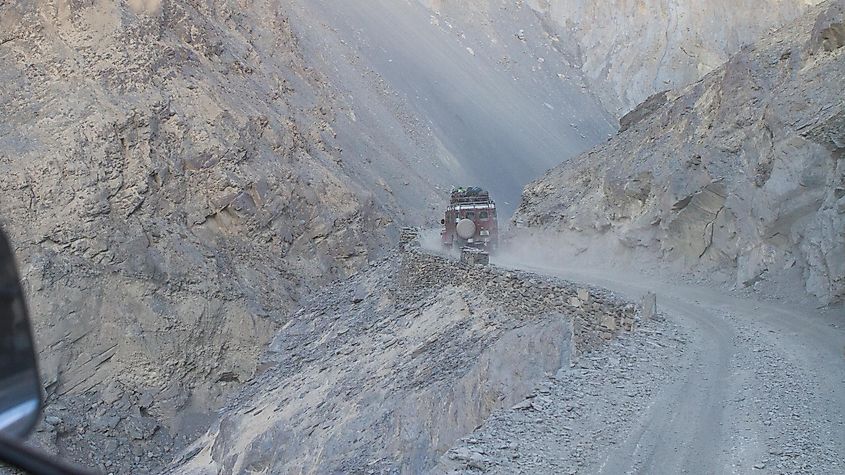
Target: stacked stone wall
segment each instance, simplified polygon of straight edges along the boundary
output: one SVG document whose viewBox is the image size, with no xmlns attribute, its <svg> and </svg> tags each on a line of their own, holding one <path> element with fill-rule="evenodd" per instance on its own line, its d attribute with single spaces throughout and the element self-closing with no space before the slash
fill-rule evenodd
<svg viewBox="0 0 845 475">
<path fill-rule="evenodd" d="M 447 286 L 467 286 L 501 305 L 503 313 L 513 316 L 516 324 L 530 322 L 554 313 L 566 316 L 571 320 L 576 353 L 588 351 L 611 339 L 620 331 L 632 331 L 636 323 L 640 307 L 618 297 L 608 290 L 577 284 L 560 279 L 522 271 L 515 271 L 489 266 L 465 264 L 443 256 L 430 254 L 418 249 L 409 249 L 402 257 L 398 291 L 405 294 L 423 296 Z"/>
</svg>

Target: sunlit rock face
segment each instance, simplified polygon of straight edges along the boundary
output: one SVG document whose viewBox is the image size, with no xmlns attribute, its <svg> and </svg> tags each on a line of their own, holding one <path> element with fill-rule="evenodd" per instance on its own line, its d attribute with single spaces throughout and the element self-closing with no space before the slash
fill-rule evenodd
<svg viewBox="0 0 845 475">
<path fill-rule="evenodd" d="M 346 164 L 333 127 L 347 107 L 334 88 L 304 58 L 283 8 L 272 1 L 244 10 L 238 2 L 59 2 L 8 2 L 0 6 L 0 116 L 0 223 L 12 238 L 25 282 L 38 344 L 48 406 L 66 424 L 53 432 L 58 451 L 95 468 L 103 459 L 119 464 L 141 452 L 157 458 L 174 443 L 171 434 L 191 435 L 231 388 L 253 377 L 258 358 L 277 323 L 311 287 L 352 273 L 388 243 L 398 207 L 384 187 L 375 184 L 396 161 L 388 152 L 368 157 L 384 167 L 365 174 Z M 106 437 L 124 442 L 98 455 L 72 449 Z M 407 186 L 422 198 L 432 193 L 428 184 Z"/>
<path fill-rule="evenodd" d="M 789 281 L 825 302 L 841 301 L 845 288 L 845 246 L 843 223 L 845 184 L 843 121 L 845 106 L 841 93 L 845 84 L 845 50 L 842 46 L 843 2 L 835 1 L 816 6 L 801 20 L 746 48 L 701 81 L 683 89 L 652 98 L 623 121 L 627 130 L 590 152 L 560 166 L 526 188 L 515 222 L 521 227 L 536 231 L 553 230 L 569 237 L 589 238 L 594 245 L 601 241 L 622 256 L 638 254 L 721 279 L 741 288 L 763 281 Z"/>
</svg>

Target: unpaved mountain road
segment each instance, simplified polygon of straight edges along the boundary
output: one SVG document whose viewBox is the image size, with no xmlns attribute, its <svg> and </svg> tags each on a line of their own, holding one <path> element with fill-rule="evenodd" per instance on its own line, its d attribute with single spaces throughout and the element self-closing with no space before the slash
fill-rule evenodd
<svg viewBox="0 0 845 475">
<path fill-rule="evenodd" d="M 678 365 L 682 368 L 650 395 L 634 421 L 626 421 L 627 430 L 620 431 L 610 443 L 598 448 L 583 473 L 842 473 L 845 469 L 845 317 L 840 310 L 823 310 L 742 298 L 716 290 L 666 282 L 624 272 L 530 266 L 500 258 L 496 265 L 556 276 L 569 280 L 605 287 L 636 301 L 648 290 L 658 294 L 658 309 L 689 336 L 686 351 L 677 352 Z M 627 396 L 617 391 L 620 400 Z"/>
</svg>

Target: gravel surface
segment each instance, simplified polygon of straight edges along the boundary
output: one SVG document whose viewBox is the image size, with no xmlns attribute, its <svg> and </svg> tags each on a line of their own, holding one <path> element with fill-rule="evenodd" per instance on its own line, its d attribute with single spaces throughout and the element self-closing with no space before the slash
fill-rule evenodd
<svg viewBox="0 0 845 475">
<path fill-rule="evenodd" d="M 662 320 L 649 322 L 635 332 L 623 334 L 608 345 L 582 357 L 574 367 L 562 370 L 556 375 L 543 382 L 523 401 L 508 409 L 494 413 L 481 429 L 465 437 L 441 459 L 437 472 L 472 473 L 481 470 L 499 473 L 572 473 L 597 471 L 597 465 L 606 449 L 617 444 L 620 435 L 636 430 L 637 416 L 649 412 L 653 398 L 660 393 L 660 389 L 689 369 L 687 358 L 683 358 L 689 351 L 685 335 L 674 322 Z"/>
<path fill-rule="evenodd" d="M 803 365 L 797 355 L 782 347 L 781 342 L 790 338 L 790 333 L 769 329 L 759 329 L 737 316 L 727 313 L 723 317 L 736 328 L 737 349 L 729 363 L 735 377 L 736 392 L 728 402 L 728 406 L 735 416 L 734 430 L 731 435 L 733 468 L 738 472 L 749 467 L 742 465 L 742 452 L 750 446 L 758 448 L 754 454 L 758 459 L 751 468 L 777 473 L 841 473 L 845 468 L 843 461 L 843 430 L 842 379 L 831 379 L 824 371 L 824 367 L 810 367 Z M 817 385 L 817 381 L 828 379 L 841 387 L 832 391 L 839 394 L 839 400 L 830 396 L 830 385 Z M 812 348 L 804 353 L 812 353 Z"/>
<path fill-rule="evenodd" d="M 537 387 L 530 397 L 512 408 L 494 413 L 482 427 L 465 437 L 440 459 L 439 472 L 557 473 L 842 473 L 845 456 L 845 319 L 841 307 L 825 308 L 768 303 L 697 286 L 670 284 L 622 270 L 546 269 L 522 265 L 518 267 L 605 287 L 633 300 L 647 291 L 656 291 L 663 320 L 650 321 L 638 330 L 582 357 L 572 369 L 562 371 Z"/>
</svg>

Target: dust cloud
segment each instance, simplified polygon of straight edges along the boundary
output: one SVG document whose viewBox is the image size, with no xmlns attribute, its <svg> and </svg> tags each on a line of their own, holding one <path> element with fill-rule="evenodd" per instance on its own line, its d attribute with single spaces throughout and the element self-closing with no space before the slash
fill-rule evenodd
<svg viewBox="0 0 845 475">
<path fill-rule="evenodd" d="M 653 277 L 664 272 L 678 272 L 678 270 L 653 260 L 649 261 L 644 254 L 625 248 L 609 236 L 592 236 L 588 238 L 580 235 L 551 231 L 535 232 L 519 229 L 509 231 L 503 236 L 500 249 L 491 258 L 491 263 L 499 267 L 545 273 L 550 273 L 570 279 L 576 279 L 588 277 L 619 278 L 639 278 Z"/>
</svg>

